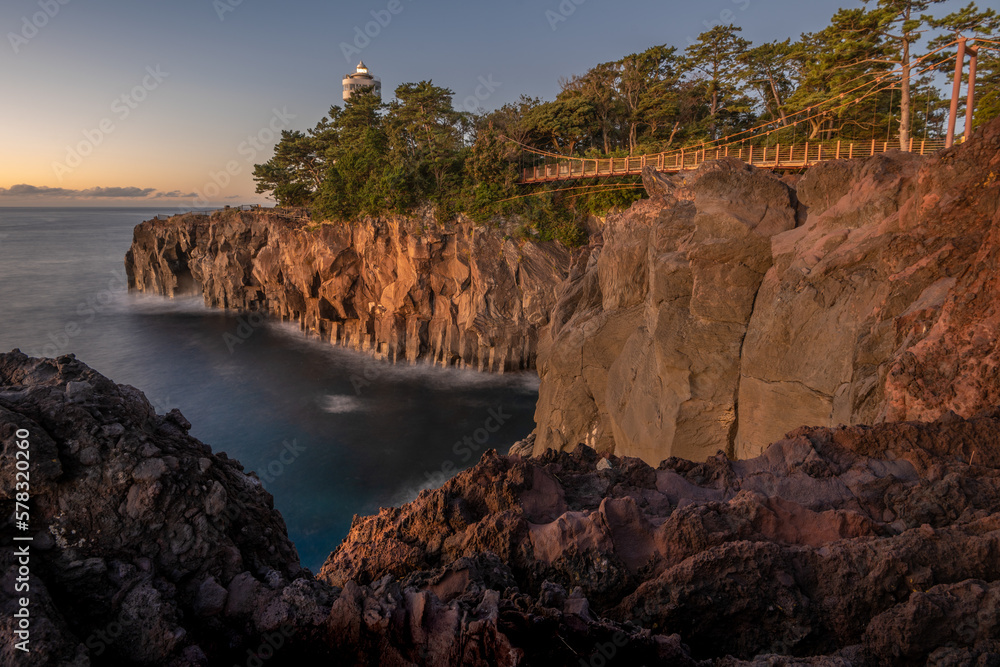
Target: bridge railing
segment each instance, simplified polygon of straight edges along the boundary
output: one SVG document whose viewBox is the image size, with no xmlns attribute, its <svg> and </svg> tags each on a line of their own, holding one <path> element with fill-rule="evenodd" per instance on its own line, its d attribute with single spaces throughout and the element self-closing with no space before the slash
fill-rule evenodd
<svg viewBox="0 0 1000 667">
<path fill-rule="evenodd" d="M 607 158 L 599 159 L 571 158 L 524 169 L 522 183 L 545 182 L 582 178 L 640 174 L 645 167 L 651 166 L 662 172 L 676 172 L 695 169 L 705 162 L 730 157 L 761 167 L 776 169 L 797 169 L 827 160 L 867 157 L 897 149 L 898 141 L 870 141 L 853 142 L 829 141 L 806 142 L 788 145 L 758 146 L 693 147 L 663 153 L 621 158 Z M 909 151 L 923 156 L 944 149 L 945 140 L 931 140 L 910 139 Z"/>
</svg>

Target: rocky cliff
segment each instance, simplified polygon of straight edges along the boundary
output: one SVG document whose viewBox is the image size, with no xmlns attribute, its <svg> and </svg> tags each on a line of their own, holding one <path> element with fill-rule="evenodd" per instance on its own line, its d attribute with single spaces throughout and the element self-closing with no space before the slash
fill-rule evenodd
<svg viewBox="0 0 1000 667">
<path fill-rule="evenodd" d="M 516 243 L 498 229 L 465 223 L 441 227 L 428 218 L 403 217 L 368 219 L 350 224 L 314 224 L 281 212 L 242 212 L 231 209 L 208 216 L 192 214 L 145 222 L 137 227 L 125 262 L 130 288 L 169 296 L 200 292 L 209 306 L 264 312 L 292 321 L 336 344 L 372 353 L 390 361 L 425 361 L 497 372 L 535 368 L 539 330 L 547 324 L 557 288 L 569 270 L 570 253 L 556 243 Z"/>
<path fill-rule="evenodd" d="M 950 411 L 936 422 L 798 429 L 756 458 L 734 462 L 721 455 L 700 463 L 671 458 L 654 468 L 633 457 L 602 457 L 587 447 L 530 458 L 487 453 L 478 465 L 405 506 L 358 519 L 317 578 L 301 568 L 270 497 L 253 473 L 187 435 L 189 425 L 179 411 L 157 416 L 141 393 L 106 379 L 73 358 L 32 360 L 16 351 L 0 358 L 0 534 L 13 535 L 18 444 L 27 430 L 31 464 L 30 531 L 29 575 L 12 548 L 0 549 L 0 663 L 24 665 L 407 665 L 456 666 L 574 665 L 841 665 L 996 664 L 1000 659 L 1000 409 L 987 410 L 966 421 Z M 30 653 L 20 653 L 12 640 L 20 601 L 14 585 L 22 577 L 30 581 Z"/>
<path fill-rule="evenodd" d="M 422 220 L 398 218 L 311 227 L 276 213 L 225 212 L 206 217 L 192 215 L 140 224 L 126 262 L 132 287 L 170 295 L 185 290 L 202 291 L 209 305 L 266 311 L 295 320 L 328 339 L 396 361 L 423 359 L 493 371 L 537 368 L 541 378 L 533 452 L 572 450 L 582 442 L 604 453 L 638 457 L 653 465 L 672 455 L 699 460 L 721 451 L 734 458 L 751 457 L 792 428 L 936 418 L 950 409 L 965 417 L 1000 401 L 999 305 L 997 267 L 1000 257 L 1000 121 L 983 128 L 971 142 L 927 158 L 896 152 L 854 161 L 829 161 L 786 179 L 733 160 L 720 160 L 681 176 L 644 175 L 650 198 L 610 217 L 588 247 L 574 255 L 554 244 L 516 243 L 496 230 L 461 224 L 447 230 Z"/>
<path fill-rule="evenodd" d="M 738 459 L 753 456 L 788 431 L 803 424 L 822 426 L 936 418 L 951 409 L 964 417 L 1000 401 L 1000 290 L 1000 123 L 992 123 L 968 143 L 926 159 L 897 152 L 862 160 L 822 162 L 798 178 L 783 179 L 735 161 L 718 161 L 684 176 L 645 175 L 651 198 L 612 218 L 564 285 L 540 346 L 539 369 L 541 380 L 534 454 L 588 443 L 600 452 L 639 457 L 652 464 L 672 455 L 701 460 L 720 451 Z"/>
</svg>

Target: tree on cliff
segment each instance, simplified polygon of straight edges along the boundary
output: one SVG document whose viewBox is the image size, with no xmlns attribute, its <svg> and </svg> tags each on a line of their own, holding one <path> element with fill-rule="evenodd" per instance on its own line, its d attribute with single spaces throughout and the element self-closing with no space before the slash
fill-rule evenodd
<svg viewBox="0 0 1000 667">
<path fill-rule="evenodd" d="M 717 139 L 721 133 L 742 125 L 752 111 L 752 103 L 745 94 L 747 73 L 743 58 L 752 43 L 738 35 L 743 29 L 731 24 L 717 26 L 699 35 L 698 40 L 685 50 L 685 61 L 687 68 L 706 84 L 705 91 L 708 108 L 708 135 L 710 139 Z"/>
<path fill-rule="evenodd" d="M 889 108 L 888 93 L 866 95 L 886 86 L 882 81 L 889 69 L 888 58 L 891 49 L 879 31 L 879 16 L 860 8 L 839 10 L 833 17 L 830 25 L 818 32 L 804 35 L 795 45 L 791 58 L 797 63 L 799 71 L 796 91 L 785 101 L 788 112 L 804 112 L 798 118 L 806 118 L 809 126 L 808 139 L 837 136 L 860 138 L 873 133 L 890 121 L 879 113 Z"/>
<path fill-rule="evenodd" d="M 928 10 L 931 5 L 938 4 L 946 0 L 865 0 L 865 4 L 877 3 L 871 14 L 877 20 L 873 30 L 891 45 L 891 50 L 887 52 L 887 57 L 873 62 L 889 64 L 900 70 L 901 86 L 899 141 L 901 150 L 909 150 L 912 115 L 911 95 L 913 52 L 915 44 L 927 28 L 930 18 L 920 13 Z"/>
<path fill-rule="evenodd" d="M 398 158 L 400 154 L 407 157 L 412 172 L 422 181 L 428 177 L 434 180 L 423 188 L 425 193 L 431 195 L 444 189 L 446 176 L 460 174 L 462 169 L 457 155 L 462 147 L 462 134 L 459 129 L 461 114 L 452 107 L 453 91 L 433 85 L 431 81 L 399 85 L 395 92 L 396 98 L 388 107 L 387 126 L 393 141 L 394 152 Z"/>
<path fill-rule="evenodd" d="M 609 155 L 612 151 L 612 134 L 617 129 L 621 113 L 621 102 L 616 92 L 618 77 L 617 63 L 608 62 L 597 65 L 584 74 L 562 82 L 561 97 L 584 99 L 589 104 L 598 126 L 604 153 Z"/>
<path fill-rule="evenodd" d="M 673 106 L 671 102 L 672 92 L 680 78 L 681 65 L 675 48 L 664 45 L 651 48 L 641 53 L 629 55 L 619 62 L 619 94 L 625 111 L 628 128 L 628 147 L 630 156 L 635 154 L 638 141 L 638 132 L 641 125 L 651 125 L 650 121 L 662 123 L 664 118 L 660 113 L 666 112 L 668 117 Z"/>
<path fill-rule="evenodd" d="M 540 142 L 556 152 L 571 155 L 593 132 L 596 118 L 593 105 L 580 93 L 563 93 L 555 101 L 544 103 L 530 110 L 525 119 L 530 133 L 536 142 Z"/>
<path fill-rule="evenodd" d="M 387 211 L 404 211 L 413 204 L 412 176 L 404 162 L 392 159 L 390 139 L 382 113 L 385 106 L 373 91 L 362 90 L 351 97 L 331 124 L 338 140 L 328 148 L 329 165 L 315 198 L 316 212 L 323 217 L 348 219 L 361 215 L 374 215 Z"/>
<path fill-rule="evenodd" d="M 785 108 L 785 100 L 795 91 L 795 78 L 797 73 L 794 58 L 795 49 L 789 38 L 781 42 L 776 41 L 767 43 L 745 51 L 740 58 L 747 71 L 746 76 L 748 82 L 756 91 L 764 108 L 766 115 L 773 119 L 779 119 L 782 126 L 787 123 Z"/>
</svg>

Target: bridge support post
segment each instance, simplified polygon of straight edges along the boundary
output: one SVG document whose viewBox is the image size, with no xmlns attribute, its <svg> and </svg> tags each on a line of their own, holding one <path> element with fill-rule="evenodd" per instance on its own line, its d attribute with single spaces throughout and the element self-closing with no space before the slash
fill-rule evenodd
<svg viewBox="0 0 1000 667">
<path fill-rule="evenodd" d="M 957 118 L 959 100 L 961 89 L 963 69 L 966 52 L 967 38 L 961 37 L 959 40 L 953 84 L 953 87 L 945 148 L 950 148 L 954 145 L 954 141 Z"/>
<path fill-rule="evenodd" d="M 968 47 L 967 51 L 970 55 L 969 75 L 967 99 L 965 135 L 965 141 L 969 141 L 972 137 L 974 129 L 975 90 L 976 82 L 978 48 L 974 47 Z"/>
</svg>

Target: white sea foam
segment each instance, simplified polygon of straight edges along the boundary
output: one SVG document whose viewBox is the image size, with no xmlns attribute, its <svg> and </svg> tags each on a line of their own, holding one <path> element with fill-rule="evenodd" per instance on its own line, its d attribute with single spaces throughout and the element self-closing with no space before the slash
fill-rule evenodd
<svg viewBox="0 0 1000 667">
<path fill-rule="evenodd" d="M 332 414 L 344 414 L 361 411 L 365 409 L 362 401 L 355 397 L 344 395 L 325 395 L 319 401 L 321 409 L 325 412 Z"/>
</svg>

